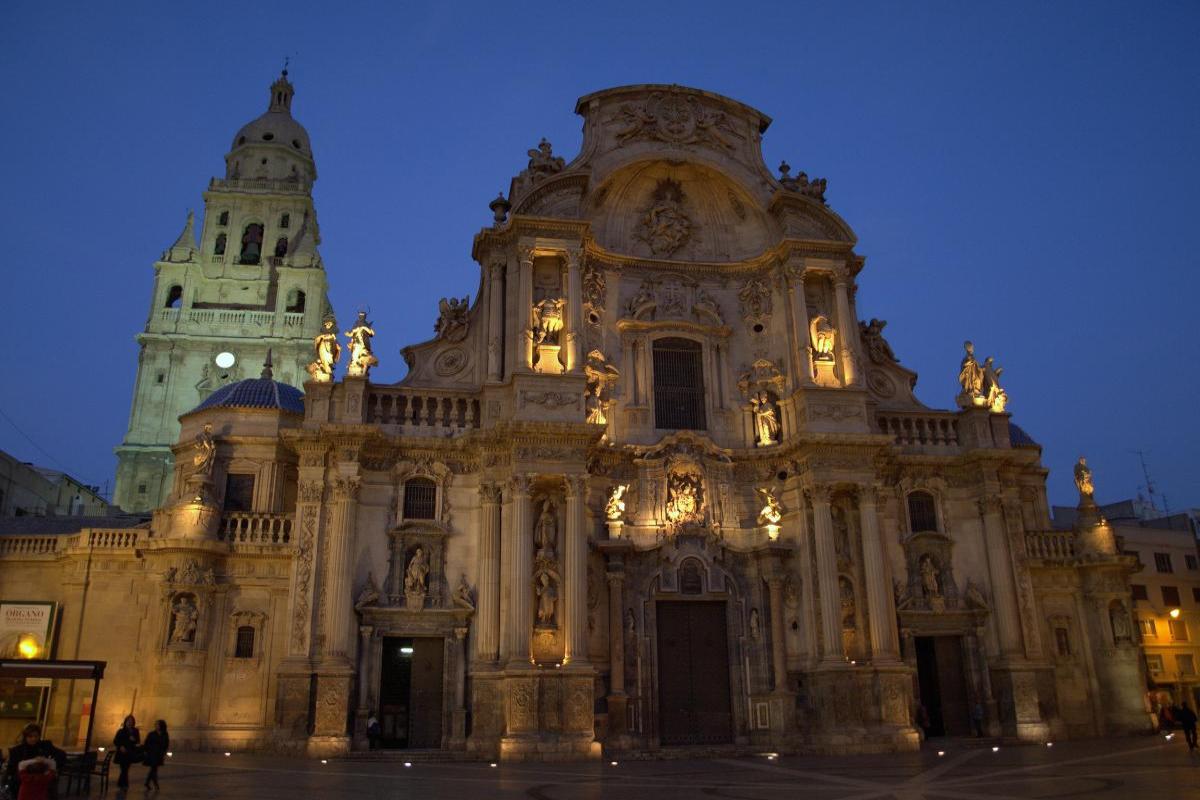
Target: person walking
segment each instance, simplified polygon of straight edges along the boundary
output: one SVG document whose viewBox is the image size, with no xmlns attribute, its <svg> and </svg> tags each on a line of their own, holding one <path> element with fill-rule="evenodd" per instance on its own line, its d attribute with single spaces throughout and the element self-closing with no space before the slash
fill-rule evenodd
<svg viewBox="0 0 1200 800">
<path fill-rule="evenodd" d="M 113 741 L 113 745 L 116 750 L 115 760 L 120 769 L 117 786 L 121 789 L 127 789 L 129 785 L 129 769 L 132 764 L 137 763 L 142 759 L 140 751 L 141 739 L 134 716 L 130 714 L 124 720 Z"/>
<path fill-rule="evenodd" d="M 156 721 L 154 728 L 147 736 L 144 744 L 145 764 L 149 769 L 144 785 L 148 790 L 152 785 L 155 790 L 159 790 L 158 769 L 164 764 L 169 745 L 169 738 L 166 721 L 160 719 Z"/>
<path fill-rule="evenodd" d="M 1181 703 L 1176 715 L 1176 719 L 1183 731 L 1190 750 L 1197 750 L 1197 714 L 1191 709 L 1186 701 Z"/>
<path fill-rule="evenodd" d="M 60 773 L 66 761 L 66 753 L 53 745 L 50 741 L 41 738 L 42 727 L 34 722 L 26 725 L 22 731 L 21 742 L 10 749 L 6 763 L 4 783 L 13 797 L 19 796 L 20 778 L 19 766 L 21 762 L 40 757 L 49 757 L 55 762 L 56 770 Z"/>
<path fill-rule="evenodd" d="M 366 726 L 366 733 L 368 738 L 369 750 L 374 750 L 378 748 L 379 741 L 381 733 L 381 726 L 374 712 L 369 715 Z"/>
<path fill-rule="evenodd" d="M 983 704 L 977 701 L 972 708 L 970 717 L 976 738 L 983 738 L 984 734 L 983 725 L 985 714 Z"/>
</svg>

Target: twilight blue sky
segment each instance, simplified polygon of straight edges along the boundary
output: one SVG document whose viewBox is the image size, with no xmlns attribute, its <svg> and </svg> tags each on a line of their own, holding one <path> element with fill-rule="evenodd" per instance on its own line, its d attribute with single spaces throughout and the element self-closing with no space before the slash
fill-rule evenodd
<svg viewBox="0 0 1200 800">
<path fill-rule="evenodd" d="M 320 176 L 315 189 L 334 304 L 344 322 L 358 305 L 369 304 L 378 334 L 379 382 L 402 376 L 401 346 L 430 336 L 439 296 L 475 294 L 479 274 L 469 255 L 472 234 L 490 221 L 487 204 L 525 164 L 525 151 L 545 135 L 568 160 L 581 142 L 575 98 L 608 86 L 654 82 L 702 87 L 754 105 L 775 119 L 763 142 L 767 161 L 828 178 L 830 205 L 855 228 L 868 265 L 860 277 L 859 315 L 888 319 L 887 336 L 903 363 L 921 373 L 917 393 L 928 405 L 950 407 L 964 338 L 1004 366 L 1014 419 L 1044 444 L 1052 502 L 1074 502 L 1069 467 L 1080 452 L 1090 456 L 1102 502 L 1129 497 L 1144 483 L 1134 449 L 1144 449 L 1157 483 L 1174 508 L 1200 504 L 1199 348 L 1196 328 L 1200 114 L 1200 3 L 911 3 L 407 3 L 63 3 L 10 0 L 0 6 L 0 63 L 5 109 L 0 126 L 0 227 L 9 359 L 0 391 L 0 448 L 97 483 L 110 482 L 127 417 L 137 357 L 133 337 L 146 321 L 154 258 L 173 241 L 241 124 L 265 111 L 268 89 L 286 52 L 293 55 L 294 113 L 311 134 Z"/>
</svg>

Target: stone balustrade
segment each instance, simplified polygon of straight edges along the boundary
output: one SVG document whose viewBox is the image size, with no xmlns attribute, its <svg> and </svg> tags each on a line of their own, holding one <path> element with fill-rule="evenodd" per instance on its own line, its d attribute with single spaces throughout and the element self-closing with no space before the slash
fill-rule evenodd
<svg viewBox="0 0 1200 800">
<path fill-rule="evenodd" d="M 276 193 L 297 194 L 308 192 L 311 187 L 307 182 L 288 180 L 259 178 L 255 179 L 228 179 L 212 178 L 209 185 L 209 190 L 230 190 L 253 191 Z"/>
<path fill-rule="evenodd" d="M 22 557 L 44 555 L 53 555 L 57 552 L 60 542 L 65 537 L 58 535 L 45 535 L 41 536 L 0 536 L 0 557 Z"/>
<path fill-rule="evenodd" d="M 290 543 L 294 519 L 292 515 L 268 513 L 230 512 L 223 515 L 218 535 L 220 540 L 232 543 L 242 543 L 268 545 L 284 545 Z"/>
<path fill-rule="evenodd" d="M 81 548 L 87 550 L 134 550 L 142 537 L 149 531 L 140 529 L 86 529 L 76 534 L 50 534 L 23 536 L 0 536 L 0 557 L 22 558 L 36 556 L 52 556 Z"/>
<path fill-rule="evenodd" d="M 93 549 L 118 549 L 135 548 L 143 531 L 132 529 L 92 529 L 85 531 L 87 538 L 87 546 Z M 82 544 L 81 540 L 71 544 Z"/>
<path fill-rule="evenodd" d="M 1029 557 L 1049 561 L 1069 561 L 1076 557 L 1075 539 L 1073 532 L 1055 531 L 1037 531 L 1025 533 L 1026 551 Z"/>
<path fill-rule="evenodd" d="M 158 310 L 154 321 L 158 330 L 174 331 L 215 327 L 258 329 L 264 333 L 269 332 L 278 318 L 283 327 L 293 329 L 303 327 L 304 313 L 245 310 L 241 309 L 191 309 L 168 308 Z"/>
<path fill-rule="evenodd" d="M 898 445 L 905 447 L 942 448 L 959 448 L 958 421 L 955 412 L 880 412 L 875 419 L 880 432 L 894 436 Z"/>
<path fill-rule="evenodd" d="M 401 387 L 371 386 L 365 401 L 365 422 L 375 424 L 399 427 L 402 431 L 418 435 L 443 435 L 450 431 L 478 428 L 480 423 L 479 400 L 473 396 L 452 392 Z"/>
</svg>

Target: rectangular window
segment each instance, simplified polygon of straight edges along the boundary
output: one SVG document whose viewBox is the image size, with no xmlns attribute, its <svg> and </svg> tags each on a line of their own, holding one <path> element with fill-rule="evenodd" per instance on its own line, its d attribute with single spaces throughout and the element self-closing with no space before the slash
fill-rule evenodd
<svg viewBox="0 0 1200 800">
<path fill-rule="evenodd" d="M 702 345 L 687 339 L 671 338 L 655 341 L 653 347 L 653 378 L 655 401 L 655 427 L 661 429 L 706 430 Z"/>
<path fill-rule="evenodd" d="M 1185 561 L 1187 569 L 1191 571 L 1195 571 L 1200 568 L 1200 564 L 1198 564 L 1197 556 L 1193 555 L 1185 555 Z"/>
<path fill-rule="evenodd" d="M 1152 655 L 1148 654 L 1145 656 L 1146 660 L 1147 670 L 1151 673 L 1159 673 L 1163 672 L 1163 659 L 1161 655 Z"/>
<path fill-rule="evenodd" d="M 1139 630 L 1143 638 L 1157 638 L 1155 621 L 1152 619 L 1139 619 L 1138 622 Z"/>
<path fill-rule="evenodd" d="M 1132 598 L 1135 601 L 1141 600 L 1144 601 L 1148 600 L 1147 588 L 1145 585 L 1131 584 Z"/>
<path fill-rule="evenodd" d="M 1177 669 L 1180 675 L 1195 675 L 1195 667 L 1194 656 L 1190 654 L 1181 654 L 1176 656 Z"/>
<path fill-rule="evenodd" d="M 1169 607 L 1180 607 L 1180 595 L 1177 587 L 1171 586 L 1161 586 L 1162 602 Z"/>
<path fill-rule="evenodd" d="M 253 510 L 253 498 L 255 482 L 255 476 L 251 474 L 229 474 L 226 479 L 224 507 L 225 511 L 237 511 L 248 512 Z"/>
<path fill-rule="evenodd" d="M 1193 601 L 1200 604 L 1200 587 L 1193 587 L 1192 591 Z"/>
<path fill-rule="evenodd" d="M 1189 634 L 1186 622 L 1181 619 L 1168 619 L 1170 631 L 1172 641 L 1181 642 L 1185 642 L 1189 641 Z"/>
<path fill-rule="evenodd" d="M 1071 656 L 1071 651 L 1069 633 L 1067 629 L 1062 627 L 1055 628 L 1056 645 L 1059 656 Z"/>
<path fill-rule="evenodd" d="M 428 520 L 436 519 L 436 497 L 437 489 L 434 481 L 421 478 L 407 480 L 404 487 L 403 518 L 407 520 L 423 519 Z"/>
<path fill-rule="evenodd" d="M 1170 553 L 1154 553 L 1156 569 L 1158 573 L 1172 573 L 1173 570 Z"/>
<path fill-rule="evenodd" d="M 235 654 L 235 658 L 253 658 L 254 646 L 255 630 L 253 626 L 240 626 L 237 630 L 237 634 Z"/>
</svg>

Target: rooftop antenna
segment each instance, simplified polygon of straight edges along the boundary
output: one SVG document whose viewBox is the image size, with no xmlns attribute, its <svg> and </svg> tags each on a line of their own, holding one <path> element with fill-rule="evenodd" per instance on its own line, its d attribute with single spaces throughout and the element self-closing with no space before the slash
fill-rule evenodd
<svg viewBox="0 0 1200 800">
<path fill-rule="evenodd" d="M 1156 500 L 1157 493 L 1151 478 L 1144 454 L 1143 450 L 1138 449 L 1134 451 L 1139 457 L 1140 462 L 1143 472 L 1145 482 L 1145 486 L 1151 508 L 1157 512 L 1159 509 Z M 1167 513 L 1166 499 L 1164 495 L 1162 512 Z"/>
</svg>

